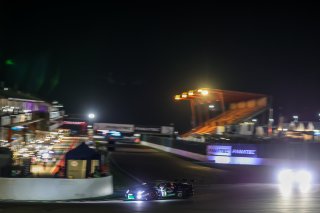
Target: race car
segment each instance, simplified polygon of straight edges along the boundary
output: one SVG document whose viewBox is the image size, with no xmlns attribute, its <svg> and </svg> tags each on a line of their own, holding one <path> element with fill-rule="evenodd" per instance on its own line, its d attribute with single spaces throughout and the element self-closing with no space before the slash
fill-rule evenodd
<svg viewBox="0 0 320 213">
<path fill-rule="evenodd" d="M 192 184 L 186 182 L 170 181 L 157 181 L 153 182 L 150 182 L 139 185 L 127 190 L 125 194 L 125 200 L 147 200 L 168 199 L 174 199 L 172 198 L 184 199 L 192 197 L 194 193 Z"/>
<path fill-rule="evenodd" d="M 105 140 L 109 141 L 112 140 L 117 142 L 126 143 L 140 143 L 140 134 L 120 133 L 122 132 L 116 131 L 110 131 L 106 133 L 105 134 Z"/>
</svg>

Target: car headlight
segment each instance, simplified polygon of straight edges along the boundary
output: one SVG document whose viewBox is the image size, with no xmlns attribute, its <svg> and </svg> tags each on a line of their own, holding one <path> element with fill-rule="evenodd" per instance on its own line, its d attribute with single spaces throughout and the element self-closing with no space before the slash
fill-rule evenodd
<svg viewBox="0 0 320 213">
<path fill-rule="evenodd" d="M 311 173 L 307 171 L 303 170 L 301 170 L 297 172 L 296 177 L 296 181 L 298 182 L 299 186 L 299 188 L 300 192 L 305 193 L 309 191 L 311 187 L 312 177 Z"/>
<path fill-rule="evenodd" d="M 286 194 L 290 194 L 293 187 L 298 187 L 301 192 L 306 192 L 310 190 L 311 186 L 312 178 L 312 174 L 309 172 L 305 170 L 300 170 L 296 171 L 289 169 L 285 169 L 281 171 L 280 171 L 278 175 L 278 179 L 280 186 L 282 192 L 286 192 Z"/>
<path fill-rule="evenodd" d="M 278 181 L 282 184 L 291 184 L 294 180 L 294 172 L 290 169 L 286 169 L 281 171 L 280 171 L 278 175 Z"/>
<path fill-rule="evenodd" d="M 310 172 L 303 170 L 301 170 L 297 172 L 296 175 L 296 181 L 300 184 L 310 184 L 311 182 L 312 176 Z"/>
<path fill-rule="evenodd" d="M 140 193 L 140 195 L 144 193 L 144 191 L 138 191 L 137 194 L 139 195 Z"/>
<path fill-rule="evenodd" d="M 141 199 L 142 197 L 142 193 L 143 195 L 144 191 L 138 191 L 137 194 L 137 199 Z"/>
</svg>

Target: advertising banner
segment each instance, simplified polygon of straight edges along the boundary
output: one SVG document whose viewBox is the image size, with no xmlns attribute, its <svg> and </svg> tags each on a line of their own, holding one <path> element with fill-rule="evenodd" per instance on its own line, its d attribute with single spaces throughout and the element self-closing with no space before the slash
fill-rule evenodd
<svg viewBox="0 0 320 213">
<path fill-rule="evenodd" d="M 174 127 L 170 126 L 153 127 L 147 126 L 135 126 L 135 132 L 138 133 L 158 133 L 166 135 L 172 135 L 174 132 Z"/>
<path fill-rule="evenodd" d="M 228 146 L 214 145 L 208 145 L 207 148 L 207 155 L 210 156 L 214 155 L 215 156 L 231 156 L 232 146 Z"/>
<path fill-rule="evenodd" d="M 231 144 L 227 145 L 208 145 L 207 148 L 207 155 L 210 156 L 221 156 L 240 157 L 257 157 L 257 146 L 253 144 Z"/>
<path fill-rule="evenodd" d="M 124 124 L 106 123 L 94 123 L 93 127 L 95 131 L 100 130 L 108 130 L 117 131 L 121 132 L 130 133 L 134 132 L 134 125 L 130 124 Z"/>
<path fill-rule="evenodd" d="M 247 157 L 257 157 L 257 146 L 254 144 L 235 144 L 233 145 L 232 146 L 232 156 Z"/>
</svg>

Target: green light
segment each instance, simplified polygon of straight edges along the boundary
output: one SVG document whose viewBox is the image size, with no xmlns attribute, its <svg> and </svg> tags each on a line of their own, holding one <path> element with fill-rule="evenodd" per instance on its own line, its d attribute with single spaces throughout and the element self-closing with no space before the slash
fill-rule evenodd
<svg viewBox="0 0 320 213">
<path fill-rule="evenodd" d="M 11 59 L 7 59 L 6 61 L 5 59 L 5 64 L 8 65 L 14 65 L 15 64 L 13 60 Z"/>
</svg>

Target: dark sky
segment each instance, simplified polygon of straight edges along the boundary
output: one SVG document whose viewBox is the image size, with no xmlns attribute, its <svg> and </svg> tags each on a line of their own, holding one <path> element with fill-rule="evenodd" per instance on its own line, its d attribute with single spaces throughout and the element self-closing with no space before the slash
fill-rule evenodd
<svg viewBox="0 0 320 213">
<path fill-rule="evenodd" d="M 172 99 L 173 95 L 189 89 L 204 87 L 269 94 L 273 97 L 276 114 L 280 112 L 285 115 L 299 114 L 302 120 L 315 120 L 320 109 L 320 59 L 320 42 L 319 11 L 311 6 L 307 8 L 300 5 L 276 5 L 266 4 L 262 6 L 181 5 L 129 5 L 103 4 L 92 1 L 66 3 L 55 1 L 1 1 L 0 6 L 1 30 L 0 41 L 1 79 L 6 85 L 38 96 L 47 100 L 56 100 L 62 103 L 69 114 L 87 114 L 90 110 L 96 113 L 99 121 L 153 125 L 175 123 L 177 127 L 183 129 L 188 128 L 190 115 L 187 103 L 175 103 Z M 11 66 L 5 64 L 5 60 L 11 58 L 15 64 Z"/>
</svg>

